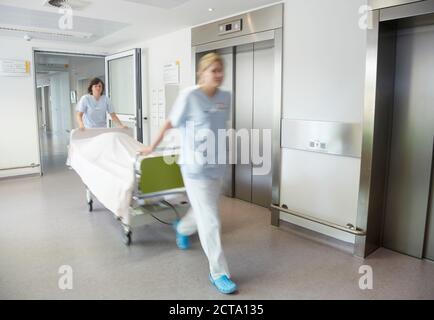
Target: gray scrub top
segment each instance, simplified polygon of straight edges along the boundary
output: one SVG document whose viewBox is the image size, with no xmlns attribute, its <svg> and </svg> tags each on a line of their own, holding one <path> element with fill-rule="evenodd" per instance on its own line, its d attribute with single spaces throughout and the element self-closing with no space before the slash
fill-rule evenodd
<svg viewBox="0 0 434 320">
<path fill-rule="evenodd" d="M 83 118 L 83 123 L 86 128 L 99 128 L 107 126 L 107 113 L 114 113 L 113 108 L 110 99 L 105 95 L 101 96 L 98 101 L 90 94 L 87 94 L 82 97 L 77 105 L 76 110 L 84 113 Z"/>
<path fill-rule="evenodd" d="M 190 178 L 196 179 L 219 178 L 225 173 L 226 164 L 219 164 L 219 153 L 225 152 L 226 147 L 219 148 L 219 130 L 226 130 L 230 114 L 231 94 L 228 92 L 218 89 L 213 97 L 209 97 L 201 90 L 199 86 L 194 86 L 183 91 L 178 97 L 169 116 L 169 120 L 172 126 L 180 129 L 181 139 L 181 152 L 179 163 L 182 167 L 182 171 Z M 206 135 L 200 134 L 206 132 L 214 136 L 215 144 L 208 144 Z M 199 158 L 208 160 L 210 159 L 215 160 L 204 163 L 196 161 L 197 159 L 196 154 Z M 204 151 L 204 145 L 209 146 Z"/>
</svg>

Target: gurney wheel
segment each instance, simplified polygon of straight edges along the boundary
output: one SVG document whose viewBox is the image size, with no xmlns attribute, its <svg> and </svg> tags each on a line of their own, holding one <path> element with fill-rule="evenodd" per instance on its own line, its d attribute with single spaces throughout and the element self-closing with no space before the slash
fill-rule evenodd
<svg viewBox="0 0 434 320">
<path fill-rule="evenodd" d="M 92 212 L 93 210 L 93 200 L 91 200 L 88 202 L 89 208 L 89 212 Z"/>
<path fill-rule="evenodd" d="M 123 240 L 125 245 L 129 246 L 131 244 L 132 232 L 130 231 L 126 231 L 128 232 L 124 232 Z"/>
</svg>

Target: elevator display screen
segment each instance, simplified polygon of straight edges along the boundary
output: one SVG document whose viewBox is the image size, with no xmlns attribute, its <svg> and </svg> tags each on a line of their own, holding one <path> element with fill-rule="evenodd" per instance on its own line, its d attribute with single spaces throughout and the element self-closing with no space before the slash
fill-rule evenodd
<svg viewBox="0 0 434 320">
<path fill-rule="evenodd" d="M 223 35 L 229 33 L 237 32 L 242 30 L 242 19 L 234 21 L 227 23 L 226 23 L 219 25 L 219 35 Z"/>
</svg>

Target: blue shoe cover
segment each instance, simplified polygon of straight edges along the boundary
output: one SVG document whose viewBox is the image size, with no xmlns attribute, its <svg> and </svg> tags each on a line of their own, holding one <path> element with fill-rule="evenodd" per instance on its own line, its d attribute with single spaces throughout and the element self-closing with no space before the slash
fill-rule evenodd
<svg viewBox="0 0 434 320">
<path fill-rule="evenodd" d="M 218 291 L 224 294 L 229 294 L 233 293 L 238 290 L 237 289 L 237 285 L 225 275 L 222 276 L 215 280 L 209 274 L 209 278 L 212 284 L 216 287 Z"/>
<path fill-rule="evenodd" d="M 179 249 L 184 250 L 186 250 L 190 248 L 190 244 L 189 237 L 180 233 L 177 231 L 177 227 L 180 221 L 178 220 L 174 222 L 173 227 L 175 229 L 176 233 L 176 243 Z"/>
</svg>

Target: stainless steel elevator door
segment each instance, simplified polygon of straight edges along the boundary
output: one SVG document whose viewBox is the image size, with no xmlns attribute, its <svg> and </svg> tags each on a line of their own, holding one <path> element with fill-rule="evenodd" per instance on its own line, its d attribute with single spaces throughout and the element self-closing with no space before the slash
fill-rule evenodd
<svg viewBox="0 0 434 320">
<path fill-rule="evenodd" d="M 241 163 L 241 149 L 247 145 L 237 144 L 237 164 L 235 168 L 235 197 L 267 208 L 271 203 L 272 178 L 271 165 L 271 141 L 263 140 L 263 130 L 270 130 L 271 134 L 273 115 L 273 104 L 274 54 L 274 40 L 269 40 L 236 47 L 235 66 L 235 127 L 239 136 L 249 136 L 250 160 L 248 164 Z M 269 154 L 266 154 L 264 163 L 252 163 L 252 152 L 258 155 L 262 160 L 264 150 L 270 150 Z M 258 168 L 270 164 L 270 170 L 260 175 L 255 174 L 254 167 Z M 259 133 L 259 144 L 255 144 L 252 133 L 252 129 Z"/>
<path fill-rule="evenodd" d="M 271 159 L 271 132 L 273 125 L 273 112 L 274 98 L 273 94 L 274 66 L 274 41 L 270 40 L 254 44 L 254 85 L 253 128 L 259 132 L 259 145 L 252 145 L 252 151 L 261 157 L 256 160 L 262 159 L 263 160 L 252 166 L 257 169 L 257 175 L 254 168 L 252 174 L 252 202 L 265 207 L 269 207 L 271 203 L 272 182 Z M 269 131 L 268 136 L 265 131 Z M 260 152 L 258 154 L 255 149 Z M 254 143 L 254 138 L 251 143 Z"/>
<path fill-rule="evenodd" d="M 237 163 L 235 167 L 235 197 L 242 200 L 252 202 L 252 166 L 249 159 L 249 163 L 245 164 L 241 164 L 241 147 L 249 149 L 242 151 L 250 154 L 250 133 L 253 123 L 253 83 L 254 75 L 253 44 L 249 44 L 236 47 L 235 96 L 235 128 L 239 134 L 244 129 L 249 140 L 245 145 L 240 145 L 242 139 L 238 138 L 236 155 L 237 157 Z"/>
<path fill-rule="evenodd" d="M 233 94 L 233 85 L 234 77 L 233 73 L 234 69 L 234 65 L 233 47 L 217 50 L 217 53 L 222 57 L 224 64 L 224 73 L 225 73 L 223 82 L 220 89 L 231 92 L 232 96 L 232 100 L 234 99 Z M 223 184 L 223 188 L 222 193 L 229 197 L 233 197 L 234 193 L 233 178 L 234 170 L 233 165 L 227 165 Z M 229 129 L 234 127 L 233 120 L 233 102 L 231 105 L 230 118 L 227 125 Z M 227 163 L 229 163 L 229 148 L 230 146 L 228 142 L 226 145 L 227 157 Z"/>
<path fill-rule="evenodd" d="M 253 175 L 253 165 L 251 160 L 252 150 L 262 158 L 264 150 L 271 150 L 271 141 L 263 141 L 263 129 L 272 130 L 274 96 L 273 95 L 274 63 L 274 39 L 260 42 L 216 50 L 225 62 L 225 77 L 221 89 L 231 91 L 234 104 L 231 110 L 231 119 L 228 124 L 229 128 L 237 129 L 238 142 L 235 152 L 237 161 L 235 165 L 228 165 L 223 188 L 223 194 L 266 207 L 271 204 L 272 175 L 271 169 L 266 174 L 258 175 Z M 259 145 L 252 145 L 251 129 L 258 129 L 260 133 Z M 241 148 L 245 148 L 243 153 L 248 155 L 247 163 L 241 162 Z M 266 156 L 265 165 L 271 165 L 271 153 Z M 208 52 L 202 52 L 196 55 L 197 62 Z M 265 163 L 260 163 L 254 167 L 262 167 Z M 244 139 L 244 144 L 239 143 Z M 264 142 L 268 148 L 264 148 Z"/>
<path fill-rule="evenodd" d="M 396 53 L 395 94 L 391 148 L 389 169 L 388 186 L 383 239 L 383 246 L 421 259 L 423 254 L 426 226 L 427 221 L 433 150 L 434 116 L 434 31 L 425 27 L 398 31 Z"/>
</svg>

